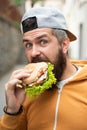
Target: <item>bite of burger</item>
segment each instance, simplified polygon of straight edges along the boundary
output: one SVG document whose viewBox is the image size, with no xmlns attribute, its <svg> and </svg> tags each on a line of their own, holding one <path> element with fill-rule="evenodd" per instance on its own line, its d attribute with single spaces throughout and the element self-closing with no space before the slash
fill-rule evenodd
<svg viewBox="0 0 87 130">
<path fill-rule="evenodd" d="M 17 86 L 21 88 L 23 87 L 25 88 L 25 92 L 30 96 L 28 97 L 32 97 L 31 98 L 36 96 L 40 94 L 46 90 L 53 87 L 51 86 L 54 84 L 56 84 L 56 80 L 57 81 L 52 71 L 53 71 L 54 67 L 53 64 L 52 64 L 48 62 L 39 62 L 37 63 L 31 63 L 25 66 L 24 69 L 32 70 L 31 71 L 31 73 L 29 77 L 25 78 L 22 79 L 22 84 L 18 84 Z"/>
<path fill-rule="evenodd" d="M 39 85 L 44 82 L 47 78 L 48 70 L 47 72 L 48 66 L 46 62 L 39 62 L 37 63 L 32 63 L 25 66 L 25 69 L 31 69 L 32 71 L 32 72 L 29 77 L 23 79 L 23 86 L 27 88 L 28 87 L 32 87 L 33 85 L 37 85 L 35 86 Z"/>
</svg>

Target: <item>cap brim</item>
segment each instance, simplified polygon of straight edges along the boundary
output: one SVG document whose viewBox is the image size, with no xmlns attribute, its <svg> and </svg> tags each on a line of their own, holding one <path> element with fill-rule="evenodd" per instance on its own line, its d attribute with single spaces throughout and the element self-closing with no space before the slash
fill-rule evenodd
<svg viewBox="0 0 87 130">
<path fill-rule="evenodd" d="M 77 38 L 74 34 L 67 30 L 65 30 L 71 42 L 72 41 L 73 41 L 77 39 Z"/>
</svg>

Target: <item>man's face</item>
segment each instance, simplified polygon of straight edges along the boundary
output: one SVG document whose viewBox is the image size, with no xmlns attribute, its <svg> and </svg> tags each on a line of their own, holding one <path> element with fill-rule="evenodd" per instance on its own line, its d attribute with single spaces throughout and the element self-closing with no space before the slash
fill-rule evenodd
<svg viewBox="0 0 87 130">
<path fill-rule="evenodd" d="M 23 42 L 27 58 L 29 63 L 41 62 L 43 61 L 48 62 L 52 62 L 50 63 L 54 64 L 55 69 L 54 72 L 57 79 L 59 80 L 62 75 L 63 72 L 65 67 L 65 57 L 62 51 L 62 47 L 58 42 L 57 38 L 52 34 L 52 30 L 48 28 L 42 28 L 40 29 L 35 29 L 31 31 L 29 31 L 25 33 L 24 32 L 23 38 Z"/>
</svg>

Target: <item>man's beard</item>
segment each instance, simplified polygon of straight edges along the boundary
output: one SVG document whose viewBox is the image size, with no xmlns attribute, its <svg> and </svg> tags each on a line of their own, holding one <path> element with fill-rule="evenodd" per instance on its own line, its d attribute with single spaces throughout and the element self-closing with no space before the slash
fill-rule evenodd
<svg viewBox="0 0 87 130">
<path fill-rule="evenodd" d="M 54 64 L 54 71 L 53 71 L 58 82 L 59 81 L 60 81 L 66 67 L 66 58 L 61 49 L 59 52 L 59 53 L 56 58 L 56 62 Z"/>
<path fill-rule="evenodd" d="M 66 67 L 66 58 L 61 49 L 58 51 L 58 53 L 55 58 L 55 61 L 53 62 L 46 57 L 42 58 L 44 57 L 38 56 L 34 57 L 31 62 L 31 63 L 44 62 L 49 62 L 53 64 L 54 66 L 53 74 L 54 72 L 55 76 L 55 79 L 56 77 L 57 81 L 60 81 L 64 71 Z"/>
</svg>

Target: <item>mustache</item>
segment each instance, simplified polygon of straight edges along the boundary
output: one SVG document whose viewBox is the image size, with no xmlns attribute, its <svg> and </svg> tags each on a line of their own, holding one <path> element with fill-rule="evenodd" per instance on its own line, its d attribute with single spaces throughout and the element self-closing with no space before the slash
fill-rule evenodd
<svg viewBox="0 0 87 130">
<path fill-rule="evenodd" d="M 41 56 L 35 56 L 37 57 L 33 57 L 32 62 L 31 60 L 32 63 L 43 62 L 48 62 L 50 61 L 46 58 L 42 58 Z"/>
</svg>

